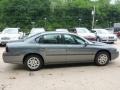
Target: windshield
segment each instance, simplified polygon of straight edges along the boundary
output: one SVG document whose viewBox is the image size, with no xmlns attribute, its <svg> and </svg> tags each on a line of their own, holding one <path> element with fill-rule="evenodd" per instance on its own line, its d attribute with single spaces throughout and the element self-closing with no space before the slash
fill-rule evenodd
<svg viewBox="0 0 120 90">
<path fill-rule="evenodd" d="M 106 30 L 96 30 L 98 34 L 109 34 L 111 33 Z"/>
<path fill-rule="evenodd" d="M 78 33 L 89 33 L 91 32 L 87 29 L 83 28 L 84 29 L 80 28 L 78 28 L 76 29 Z"/>
<path fill-rule="evenodd" d="M 2 33 L 5 34 L 18 34 L 18 29 L 4 29 Z"/>
</svg>

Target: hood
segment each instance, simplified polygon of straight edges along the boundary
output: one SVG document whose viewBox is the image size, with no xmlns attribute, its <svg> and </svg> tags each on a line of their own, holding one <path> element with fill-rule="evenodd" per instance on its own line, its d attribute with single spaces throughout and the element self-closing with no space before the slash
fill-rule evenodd
<svg viewBox="0 0 120 90">
<path fill-rule="evenodd" d="M 93 44 L 88 44 L 92 47 L 93 47 L 105 49 L 110 49 L 112 48 L 117 49 L 115 48 L 113 48 L 115 47 L 108 44 L 100 42 L 94 41 Z"/>
<path fill-rule="evenodd" d="M 93 44 L 97 46 L 101 46 L 108 45 L 108 44 L 100 42 L 94 41 L 92 41 Z"/>
<path fill-rule="evenodd" d="M 96 37 L 94 33 L 79 33 L 77 34 L 83 37 Z"/>
</svg>

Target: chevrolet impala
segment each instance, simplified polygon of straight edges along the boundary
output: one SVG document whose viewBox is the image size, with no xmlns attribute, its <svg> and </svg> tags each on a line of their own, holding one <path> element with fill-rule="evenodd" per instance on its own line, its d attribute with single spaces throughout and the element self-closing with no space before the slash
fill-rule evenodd
<svg viewBox="0 0 120 90">
<path fill-rule="evenodd" d="M 42 32 L 44 33 L 39 33 L 23 40 L 20 40 L 15 42 L 7 43 L 5 52 L 3 54 L 3 58 L 4 62 L 8 63 L 19 64 L 24 64 L 28 70 L 35 71 L 41 69 L 44 65 L 53 64 L 61 64 L 72 63 L 89 62 L 93 62 L 97 65 L 102 66 L 107 65 L 111 60 L 116 59 L 119 55 L 119 53 L 116 48 L 113 47 L 107 44 L 99 43 L 101 42 L 95 42 L 93 43 L 89 41 L 82 37 L 78 36 L 75 34 L 63 32 Z"/>
</svg>

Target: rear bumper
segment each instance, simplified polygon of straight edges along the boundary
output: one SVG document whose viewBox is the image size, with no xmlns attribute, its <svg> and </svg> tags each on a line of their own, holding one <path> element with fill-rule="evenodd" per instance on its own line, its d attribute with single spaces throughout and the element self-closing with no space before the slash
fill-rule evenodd
<svg viewBox="0 0 120 90">
<path fill-rule="evenodd" d="M 6 43 L 12 42 L 17 40 L 0 40 L 0 44 L 5 45 Z M 17 39 L 18 40 L 18 39 Z"/>
<path fill-rule="evenodd" d="M 3 57 L 3 61 L 6 63 L 19 64 L 23 64 L 23 56 L 19 55 L 13 55 L 9 53 L 5 52 L 4 52 L 2 56 Z"/>
</svg>

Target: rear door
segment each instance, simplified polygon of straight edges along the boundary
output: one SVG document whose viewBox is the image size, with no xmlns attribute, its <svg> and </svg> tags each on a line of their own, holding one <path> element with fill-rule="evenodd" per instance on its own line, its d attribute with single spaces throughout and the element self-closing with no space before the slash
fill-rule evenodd
<svg viewBox="0 0 120 90">
<path fill-rule="evenodd" d="M 56 34 L 52 33 L 54 34 L 47 34 L 43 35 L 40 41 L 41 44 L 39 45 L 43 48 L 44 46 L 45 53 L 45 57 L 46 63 L 65 63 L 67 61 L 66 56 L 66 46 L 63 44 L 61 34 Z"/>
</svg>

